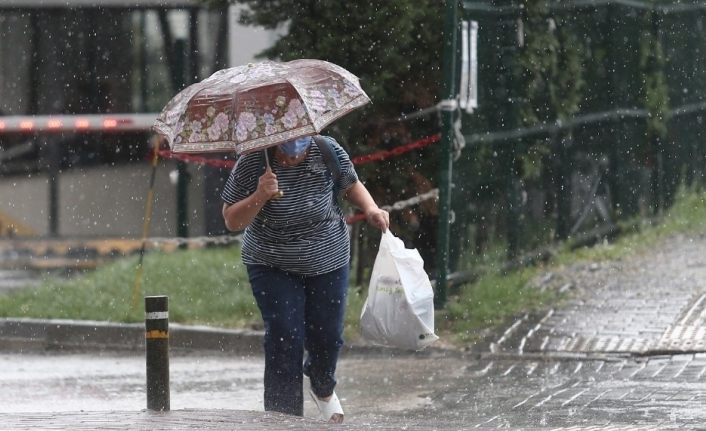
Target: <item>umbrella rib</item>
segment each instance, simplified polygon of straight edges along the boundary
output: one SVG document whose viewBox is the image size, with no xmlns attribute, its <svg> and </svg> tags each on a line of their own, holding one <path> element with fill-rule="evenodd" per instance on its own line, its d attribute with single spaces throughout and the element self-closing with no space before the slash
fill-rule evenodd
<svg viewBox="0 0 706 431">
<path fill-rule="evenodd" d="M 319 118 L 323 120 L 318 128 L 314 120 L 314 117 L 310 111 L 306 103 L 303 103 L 304 108 L 308 116 L 313 127 L 316 131 L 318 133 L 324 128 L 340 116 L 339 115 L 325 114 Z M 369 99 L 361 89 L 362 94 L 356 97 L 345 104 L 337 111 L 346 110 L 351 111 L 366 104 L 369 100 Z M 298 87 L 291 80 L 286 77 L 282 78 L 291 85 L 295 89 L 298 94 L 301 94 Z M 318 81 L 323 81 L 326 79 L 321 79 Z M 361 104 L 361 99 L 363 100 Z"/>
<path fill-rule="evenodd" d="M 244 92 L 261 87 L 263 84 L 272 85 L 284 83 L 292 83 L 286 78 L 282 77 L 281 79 L 262 80 L 258 82 L 253 82 L 248 85 L 243 85 L 238 88 L 238 91 Z"/>
<path fill-rule="evenodd" d="M 314 121 L 314 118 L 308 107 L 306 103 L 302 100 L 302 104 L 306 113 L 309 118 L 310 122 L 316 133 L 320 133 L 320 129 L 316 127 L 316 125 Z M 291 85 L 295 90 L 297 94 L 301 95 L 300 90 L 297 85 L 296 85 L 289 79 L 285 77 L 283 79 Z"/>
<path fill-rule="evenodd" d="M 235 118 L 236 109 L 236 97 L 239 92 L 249 91 L 249 90 L 257 88 L 261 84 L 252 84 L 249 86 L 245 86 L 231 92 L 231 114 Z M 293 86 L 290 81 L 285 78 L 281 81 L 272 81 L 272 85 L 281 83 L 288 82 Z M 235 133 L 235 127 L 232 128 L 233 132 L 231 133 Z M 233 121 L 237 123 L 237 119 L 233 118 Z M 231 140 L 234 141 L 233 136 L 230 136 Z"/>
</svg>

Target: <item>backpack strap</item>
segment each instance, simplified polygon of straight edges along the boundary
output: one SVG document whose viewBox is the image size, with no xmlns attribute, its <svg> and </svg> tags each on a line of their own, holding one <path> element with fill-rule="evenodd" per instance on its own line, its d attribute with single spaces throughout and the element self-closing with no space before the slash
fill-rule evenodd
<svg viewBox="0 0 706 431">
<path fill-rule="evenodd" d="M 319 135 L 315 135 L 313 138 L 314 142 L 317 146 L 322 154 L 324 161 L 327 166 L 335 185 L 341 177 L 341 165 L 332 143 L 333 139 L 332 138 Z"/>
</svg>

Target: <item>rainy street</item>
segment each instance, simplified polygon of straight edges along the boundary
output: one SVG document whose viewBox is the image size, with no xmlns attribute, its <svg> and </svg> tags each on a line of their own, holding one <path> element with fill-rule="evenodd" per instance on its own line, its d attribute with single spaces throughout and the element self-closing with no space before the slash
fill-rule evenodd
<svg viewBox="0 0 706 431">
<path fill-rule="evenodd" d="M 0 430 L 260 430 L 264 429 L 621 431 L 706 429 L 706 55 L 706 0 L 383 0 L 339 2 L 311 0 L 0 0 Z"/>
<path fill-rule="evenodd" d="M 629 430 L 699 429 L 706 420 L 706 352 L 703 341 L 706 276 L 706 237 L 674 237 L 645 254 L 606 263 L 568 267 L 548 278 L 559 284 L 572 280 L 574 297 L 542 316 L 521 318 L 503 331 L 487 346 L 464 351 L 437 349 L 411 354 L 383 350 L 348 349 L 338 368 L 340 396 L 347 412 L 345 429 L 510 429 Z M 171 358 L 171 413 L 157 416 L 145 413 L 144 358 L 138 353 L 5 353 L 0 357 L 1 403 L 10 429 L 28 429 L 40 418 L 48 427 L 81 429 L 83 422 L 98 430 L 138 424 L 156 429 L 185 429 L 191 426 L 208 429 L 226 429 L 235 422 L 253 430 L 262 424 L 289 429 L 306 429 L 319 418 L 311 400 L 305 400 L 305 418 L 300 420 L 262 413 L 261 391 L 262 358 L 257 355 L 243 356 L 196 351 L 174 353 Z"/>
</svg>

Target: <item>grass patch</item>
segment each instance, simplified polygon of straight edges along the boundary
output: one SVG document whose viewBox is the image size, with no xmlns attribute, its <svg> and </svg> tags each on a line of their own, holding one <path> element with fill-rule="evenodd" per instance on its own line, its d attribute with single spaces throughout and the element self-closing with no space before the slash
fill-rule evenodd
<svg viewBox="0 0 706 431">
<path fill-rule="evenodd" d="M 120 322 L 144 322 L 143 295 L 169 295 L 170 321 L 187 324 L 202 324 L 223 327 L 246 327 L 260 324 L 260 318 L 236 247 L 198 250 L 185 250 L 172 253 L 151 253 L 144 258 L 143 290 L 138 296 L 138 304 L 133 304 L 133 288 L 137 262 L 136 258 L 121 259 L 79 276 L 70 279 L 48 278 L 38 288 L 18 290 L 8 295 L 0 295 L 0 316 L 7 317 L 55 318 L 66 319 L 101 320 Z"/>
<path fill-rule="evenodd" d="M 228 328 L 262 328 L 262 321 L 250 288 L 245 268 L 240 259 L 239 246 L 226 247 L 198 250 L 181 250 L 171 253 L 149 253 L 144 260 L 142 290 L 139 294 L 137 304 L 133 304 L 133 290 L 137 261 L 136 257 L 120 259 L 73 278 L 49 277 L 36 288 L 18 290 L 6 295 L 0 295 L 0 317 L 19 317 L 28 318 L 94 320 L 128 323 L 144 322 L 143 295 L 169 295 L 170 323 L 197 324 Z M 358 332 L 358 321 L 365 297 L 359 288 L 352 287 L 349 292 L 345 334 L 347 339 L 356 339 Z"/>
<path fill-rule="evenodd" d="M 575 250 L 562 250 L 553 261 L 557 264 L 566 264 L 577 261 L 602 261 L 620 258 L 627 255 L 644 251 L 656 245 L 664 239 L 673 235 L 698 233 L 706 231 L 706 193 L 702 191 L 681 187 L 678 192 L 674 204 L 666 210 L 663 216 L 654 221 L 647 221 L 633 220 L 623 223 L 624 234 L 611 243 L 604 243 L 591 247 L 586 247 Z"/>
<path fill-rule="evenodd" d="M 530 281 L 538 272 L 539 268 L 527 268 L 503 275 L 498 273 L 483 276 L 474 284 L 465 288 L 456 296 L 451 298 L 444 312 L 437 312 L 437 320 L 440 330 L 452 336 L 452 341 L 467 342 L 477 341 L 481 335 L 481 330 L 496 327 L 522 312 L 536 311 L 557 297 L 552 292 L 527 287 Z M 439 319 L 442 314 L 444 319 Z"/>
<path fill-rule="evenodd" d="M 194 250 L 182 250 L 172 253 L 149 253 L 144 262 L 143 291 L 136 306 L 132 305 L 133 286 L 137 261 L 135 257 L 118 260 L 87 273 L 70 279 L 49 278 L 36 288 L 19 290 L 0 297 L 0 316 L 94 320 L 121 322 L 144 322 L 142 295 L 168 295 L 170 299 L 170 321 L 175 323 L 196 324 L 233 328 L 262 328 L 261 318 L 250 289 L 245 270 L 240 260 L 239 247 Z M 681 233 L 703 232 L 706 228 L 706 194 L 692 190 L 681 190 L 673 206 L 658 223 L 641 225 L 634 232 L 624 235 L 615 242 L 572 251 L 563 249 L 547 266 L 531 267 L 506 273 L 501 270 L 503 254 L 496 249 L 475 260 L 475 265 L 482 264 L 485 274 L 476 282 L 451 293 L 446 309 L 436 311 L 437 329 L 447 341 L 465 343 L 477 341 L 487 330 L 505 324 L 512 318 L 526 312 L 538 311 L 558 302 L 561 298 L 556 292 L 529 287 L 532 280 L 544 273 L 574 262 L 616 259 L 652 247 L 664 237 Z M 358 337 L 360 312 L 367 293 L 367 286 L 350 286 L 344 336 L 351 342 Z"/>
</svg>

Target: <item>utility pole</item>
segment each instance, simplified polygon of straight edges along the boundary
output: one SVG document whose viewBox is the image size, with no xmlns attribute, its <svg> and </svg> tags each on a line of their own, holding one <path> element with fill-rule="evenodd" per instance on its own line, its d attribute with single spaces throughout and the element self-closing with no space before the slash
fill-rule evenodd
<svg viewBox="0 0 706 431">
<path fill-rule="evenodd" d="M 441 308 L 445 305 L 447 297 L 447 281 L 449 264 L 450 212 L 452 179 L 453 122 L 453 115 L 456 110 L 457 98 L 456 72 L 458 11 L 458 0 L 446 0 L 445 11 L 442 66 L 443 82 L 440 107 L 441 125 L 441 147 L 439 185 L 439 222 L 436 252 L 437 261 L 435 303 L 436 308 Z"/>
<path fill-rule="evenodd" d="M 177 203 L 176 214 L 177 221 L 176 232 L 178 237 L 189 237 L 188 208 L 188 193 L 189 173 L 185 162 L 181 161 L 177 161 L 177 194 L 176 199 Z M 186 61 L 187 57 L 185 40 L 181 39 L 177 39 L 174 44 L 174 75 L 173 79 L 175 91 L 180 91 L 186 86 L 187 82 L 185 78 L 186 70 Z"/>
</svg>

